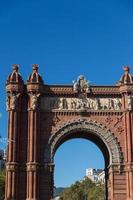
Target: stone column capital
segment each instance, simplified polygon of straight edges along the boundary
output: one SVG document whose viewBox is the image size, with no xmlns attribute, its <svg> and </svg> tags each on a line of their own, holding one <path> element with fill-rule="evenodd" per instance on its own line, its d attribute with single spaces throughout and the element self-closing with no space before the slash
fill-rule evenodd
<svg viewBox="0 0 133 200">
<path fill-rule="evenodd" d="M 39 163 L 35 162 L 30 162 L 28 163 L 27 164 L 27 171 L 35 171 L 39 170 Z"/>
<path fill-rule="evenodd" d="M 7 162 L 6 165 L 6 170 L 9 171 L 18 171 L 19 166 L 18 163 L 14 162 Z"/>
</svg>

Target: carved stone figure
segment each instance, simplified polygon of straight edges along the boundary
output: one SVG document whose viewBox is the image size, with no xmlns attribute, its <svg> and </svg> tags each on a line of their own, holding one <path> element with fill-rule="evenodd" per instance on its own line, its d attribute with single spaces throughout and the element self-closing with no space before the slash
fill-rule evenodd
<svg viewBox="0 0 133 200">
<path fill-rule="evenodd" d="M 93 99 L 91 99 L 91 109 L 94 110 L 95 108 L 95 100 Z"/>
<path fill-rule="evenodd" d="M 54 102 L 54 107 L 53 105 L 54 109 L 59 109 L 59 99 L 55 99 Z"/>
<path fill-rule="evenodd" d="M 128 95 L 128 100 L 127 98 L 128 105 L 128 109 L 131 110 L 132 110 L 132 106 L 133 102 L 131 95 Z"/>
<path fill-rule="evenodd" d="M 11 95 L 10 93 L 10 101 L 8 97 L 8 99 L 6 105 L 7 103 L 7 108 L 13 110 L 15 110 L 17 107 L 17 100 L 20 95 L 21 94 L 16 94 L 12 93 Z M 9 106 L 9 104 L 10 104 L 10 105 Z"/>
<path fill-rule="evenodd" d="M 87 109 L 91 109 L 91 103 L 90 99 L 87 99 L 86 103 L 86 107 Z"/>
<path fill-rule="evenodd" d="M 76 104 L 77 104 L 76 100 L 72 98 L 71 101 L 71 109 L 76 109 Z"/>
<path fill-rule="evenodd" d="M 63 107 L 63 99 L 61 99 L 63 98 L 59 99 L 59 109 L 61 109 L 62 111 Z"/>
<path fill-rule="evenodd" d="M 77 109 L 81 109 L 81 99 L 77 99 L 76 103 L 77 101 L 76 108 Z"/>
<path fill-rule="evenodd" d="M 107 107 L 109 110 L 113 110 L 114 108 L 114 103 L 113 99 L 109 98 L 108 101 Z"/>
<path fill-rule="evenodd" d="M 80 109 L 82 110 L 86 109 L 86 103 L 85 99 L 81 99 L 80 104 Z"/>
<path fill-rule="evenodd" d="M 17 100 L 17 96 L 13 94 L 10 99 L 10 109 L 15 109 L 16 108 Z"/>
<path fill-rule="evenodd" d="M 73 81 L 74 85 L 73 83 L 73 90 L 76 94 L 78 91 L 78 82 Z"/>
<path fill-rule="evenodd" d="M 31 107 L 33 110 L 36 109 L 37 105 L 37 96 L 36 95 L 32 95 L 31 100 Z"/>
<path fill-rule="evenodd" d="M 100 104 L 100 110 L 104 110 L 107 109 L 107 100 L 103 98 L 101 98 L 100 100 L 99 98 Z"/>
<path fill-rule="evenodd" d="M 77 80 L 78 81 L 74 82 L 73 87 L 73 89 L 75 93 L 79 92 L 80 93 L 88 92 L 89 90 L 89 83 L 85 78 L 83 75 L 80 75 Z"/>
<path fill-rule="evenodd" d="M 100 107 L 100 103 L 98 98 L 96 98 L 94 102 L 93 100 L 93 106 L 94 110 L 98 110 Z"/>
<path fill-rule="evenodd" d="M 6 99 L 6 110 L 8 111 L 10 108 L 10 103 L 9 96 L 7 96 Z"/>
<path fill-rule="evenodd" d="M 59 109 L 68 109 L 68 105 L 67 100 L 66 98 L 61 98 L 60 100 Z"/>
<path fill-rule="evenodd" d="M 38 105 L 38 97 L 41 95 L 39 94 L 30 94 L 31 100 L 30 108 L 34 110 L 37 109 Z"/>
<path fill-rule="evenodd" d="M 66 98 L 63 98 L 63 109 L 68 109 L 68 105 L 67 100 Z"/>
<path fill-rule="evenodd" d="M 115 98 L 117 99 L 114 99 L 114 109 L 117 110 L 121 110 L 121 107 L 122 105 L 119 98 Z"/>
</svg>

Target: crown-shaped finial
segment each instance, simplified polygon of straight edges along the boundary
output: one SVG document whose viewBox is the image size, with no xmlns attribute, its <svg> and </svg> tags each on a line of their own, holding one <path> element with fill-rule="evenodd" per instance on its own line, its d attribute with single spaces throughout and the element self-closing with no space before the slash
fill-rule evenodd
<svg viewBox="0 0 133 200">
<path fill-rule="evenodd" d="M 38 71 L 39 65 L 37 64 L 33 64 L 32 67 L 33 71 Z"/>
<path fill-rule="evenodd" d="M 133 77 L 131 73 L 130 75 L 130 67 L 128 66 L 124 66 L 123 69 L 125 72 L 121 77 L 119 83 L 118 81 L 118 85 L 129 84 L 133 84 Z"/>
<path fill-rule="evenodd" d="M 130 67 L 128 66 L 124 66 L 123 68 L 126 74 L 130 72 Z"/>
<path fill-rule="evenodd" d="M 13 69 L 13 70 L 11 74 L 9 76 L 7 80 L 7 83 L 16 83 L 23 84 L 23 80 L 21 76 L 18 71 L 19 69 L 19 65 L 17 64 L 13 64 L 11 65 Z"/>
<path fill-rule="evenodd" d="M 43 83 L 42 77 L 41 76 L 38 72 L 39 65 L 37 64 L 32 64 L 32 70 L 33 70 L 31 74 L 28 79 L 28 82 L 31 83 Z"/>
<path fill-rule="evenodd" d="M 12 64 L 13 71 L 18 72 L 19 66 L 18 64 Z"/>
</svg>

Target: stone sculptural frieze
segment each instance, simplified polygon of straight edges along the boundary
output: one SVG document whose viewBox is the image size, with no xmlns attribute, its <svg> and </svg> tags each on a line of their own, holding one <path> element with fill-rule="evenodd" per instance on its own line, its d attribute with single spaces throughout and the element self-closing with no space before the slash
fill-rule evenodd
<svg viewBox="0 0 133 200">
<path fill-rule="evenodd" d="M 56 110 L 114 110 L 118 111 L 121 110 L 122 105 L 121 98 L 72 98 L 48 97 L 42 97 L 41 102 L 41 109 L 45 111 L 46 110 L 50 111 L 55 109 Z"/>
</svg>

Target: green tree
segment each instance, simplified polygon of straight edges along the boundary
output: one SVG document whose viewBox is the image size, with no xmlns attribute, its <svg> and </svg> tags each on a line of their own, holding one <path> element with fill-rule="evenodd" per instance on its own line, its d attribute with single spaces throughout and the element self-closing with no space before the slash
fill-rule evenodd
<svg viewBox="0 0 133 200">
<path fill-rule="evenodd" d="M 5 185 L 5 171 L 0 171 L 0 200 L 3 200 L 4 199 Z"/>
<path fill-rule="evenodd" d="M 98 184 L 100 185 L 95 185 L 95 187 L 93 187 L 90 191 L 88 188 L 88 195 L 87 193 L 88 200 L 104 200 L 105 198 L 105 190 L 104 185 L 102 185 Z"/>
<path fill-rule="evenodd" d="M 104 186 L 102 185 L 93 183 L 89 178 L 85 178 L 84 180 L 80 182 L 78 181 L 70 187 L 63 191 L 60 196 L 60 200 L 104 200 L 105 193 L 104 188 Z"/>
</svg>

